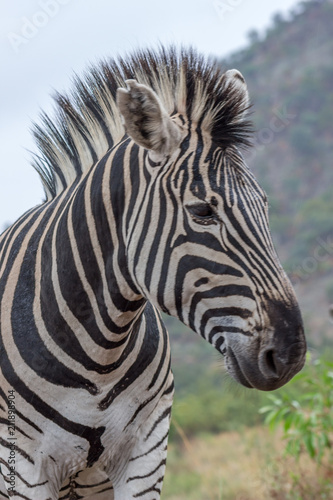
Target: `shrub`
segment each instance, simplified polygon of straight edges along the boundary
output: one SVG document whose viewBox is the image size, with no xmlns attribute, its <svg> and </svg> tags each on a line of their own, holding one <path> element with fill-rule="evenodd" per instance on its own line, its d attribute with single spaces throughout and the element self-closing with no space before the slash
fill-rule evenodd
<svg viewBox="0 0 333 500">
<path fill-rule="evenodd" d="M 318 360 L 312 363 L 308 362 L 307 369 L 294 378 L 292 384 L 298 384 L 298 396 L 296 397 L 288 391 L 279 391 L 278 395 L 268 395 L 271 404 L 260 409 L 260 413 L 266 413 L 265 421 L 273 430 L 282 424 L 286 442 L 285 453 L 299 458 L 302 453 L 306 453 L 320 465 L 326 455 L 332 467 L 333 457 L 333 437 L 332 433 L 333 427 L 333 362 Z"/>
</svg>

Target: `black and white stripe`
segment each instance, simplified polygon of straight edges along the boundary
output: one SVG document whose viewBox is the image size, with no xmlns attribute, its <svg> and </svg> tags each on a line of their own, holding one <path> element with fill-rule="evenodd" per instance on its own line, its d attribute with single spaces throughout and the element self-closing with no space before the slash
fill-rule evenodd
<svg viewBox="0 0 333 500">
<path fill-rule="evenodd" d="M 245 81 L 235 69 L 222 74 L 215 64 L 206 62 L 192 51 L 161 50 L 158 54 L 147 50 L 123 61 L 105 63 L 91 70 L 85 81 L 77 81 L 72 97 L 58 96 L 58 117 L 54 123 L 45 114 L 35 132 L 40 151 L 33 164 L 41 174 L 47 197 L 45 203 L 29 211 L 0 237 L 0 463 L 4 480 L 0 487 L 0 498 L 8 498 L 5 486 L 13 497 L 32 500 L 88 498 L 100 500 L 159 500 L 165 471 L 167 440 L 173 393 L 169 340 L 157 308 L 182 320 L 224 355 L 229 373 L 243 385 L 271 391 L 287 382 L 304 364 L 305 344 L 302 323 L 294 293 L 274 251 L 269 232 L 266 197 L 242 159 L 238 147 L 248 143 L 250 127 L 245 115 L 249 105 Z M 8 394 L 15 394 L 15 468 L 11 472 L 8 460 L 12 447 L 8 429 Z"/>
</svg>

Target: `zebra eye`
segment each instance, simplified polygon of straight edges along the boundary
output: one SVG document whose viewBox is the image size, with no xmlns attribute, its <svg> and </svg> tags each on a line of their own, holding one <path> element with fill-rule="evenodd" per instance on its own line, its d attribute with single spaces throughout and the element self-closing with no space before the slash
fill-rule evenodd
<svg viewBox="0 0 333 500">
<path fill-rule="evenodd" d="M 214 211 L 209 204 L 205 203 L 195 203 L 197 204 L 188 205 L 187 208 L 191 215 L 193 219 L 197 222 L 204 224 L 210 224 L 215 223 L 214 219 L 215 215 Z"/>
</svg>

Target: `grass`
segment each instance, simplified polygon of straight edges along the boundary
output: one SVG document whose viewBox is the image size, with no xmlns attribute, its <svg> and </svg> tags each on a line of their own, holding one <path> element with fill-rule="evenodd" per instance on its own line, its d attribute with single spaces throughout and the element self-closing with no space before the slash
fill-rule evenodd
<svg viewBox="0 0 333 500">
<path fill-rule="evenodd" d="M 291 457 L 284 456 L 284 443 L 279 433 L 274 434 L 262 427 L 244 429 L 242 432 L 232 432 L 198 437 L 188 440 L 179 428 L 181 440 L 177 443 L 170 443 L 169 448 L 167 470 L 162 495 L 162 500 L 304 500 L 333 500 L 333 465 L 326 463 L 319 467 L 304 455 L 297 461 Z"/>
</svg>

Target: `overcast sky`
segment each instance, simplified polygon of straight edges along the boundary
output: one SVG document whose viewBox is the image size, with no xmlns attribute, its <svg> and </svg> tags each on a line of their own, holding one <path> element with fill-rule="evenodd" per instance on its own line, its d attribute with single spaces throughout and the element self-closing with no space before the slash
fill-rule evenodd
<svg viewBox="0 0 333 500">
<path fill-rule="evenodd" d="M 1 11 L 0 29 L 1 78 L 0 82 L 1 116 L 0 225 L 0 232 L 6 223 L 13 222 L 29 208 L 40 203 L 43 198 L 43 191 L 38 176 L 29 164 L 30 155 L 28 151 L 34 148 L 29 129 L 32 121 L 37 119 L 40 108 L 51 111 L 52 103 L 51 96 L 53 89 L 63 90 L 69 87 L 73 71 L 80 73 L 88 64 L 108 55 L 122 55 L 139 47 L 156 47 L 159 42 L 192 45 L 207 55 L 225 56 L 245 46 L 247 42 L 247 34 L 252 28 L 262 32 L 269 26 L 272 16 L 277 12 L 287 15 L 299 2 L 295 0 L 132 0 L 16 0 L 12 2 L 0 0 Z"/>
</svg>

